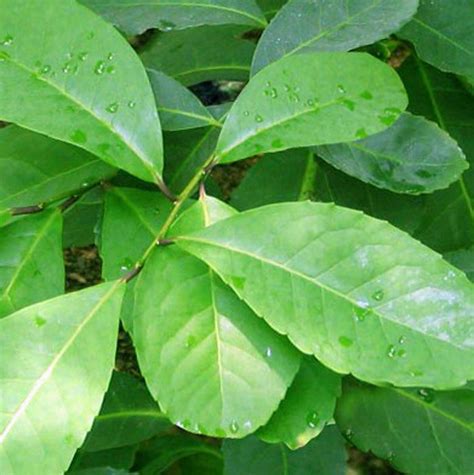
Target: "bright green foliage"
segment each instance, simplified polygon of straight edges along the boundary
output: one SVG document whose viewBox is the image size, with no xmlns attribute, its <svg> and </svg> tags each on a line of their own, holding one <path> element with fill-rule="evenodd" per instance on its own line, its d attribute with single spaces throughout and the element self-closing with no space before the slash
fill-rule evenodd
<svg viewBox="0 0 474 475">
<path fill-rule="evenodd" d="M 287 475 L 303 475 L 315 473 L 319 475 L 345 475 L 345 461 L 346 455 L 342 438 L 335 427 L 328 427 L 319 437 L 298 451 L 291 451 L 281 444 L 266 444 L 260 441 L 254 436 L 249 437 L 240 441 L 226 441 L 223 446 L 224 462 L 224 475 L 239 475 L 243 473 L 247 475 L 258 475 L 280 473 Z"/>
<path fill-rule="evenodd" d="M 11 126 L 0 130 L 0 174 L 2 178 L 0 182 L 0 212 L 10 207 L 19 207 L 49 202 L 67 196 L 83 188 L 87 188 L 103 179 L 111 176 L 115 173 L 114 169 L 99 159 L 78 148 L 66 144 L 15 126 Z"/>
<path fill-rule="evenodd" d="M 231 80 L 246 80 L 249 76 L 252 57 L 255 47 L 251 42 L 240 38 L 245 30 L 236 26 L 211 27 L 207 26 L 169 33 L 165 35 L 159 34 L 152 39 L 140 56 L 148 69 L 161 71 L 188 86 L 208 80 L 224 79 Z M 223 43 L 226 47 L 222 48 Z"/>
<path fill-rule="evenodd" d="M 149 70 L 148 74 L 155 96 L 163 130 L 173 131 L 219 124 L 199 100 L 199 99 L 177 81 L 156 70 Z"/>
<path fill-rule="evenodd" d="M 472 21 L 474 17 L 474 3 L 470 0 L 458 0 L 454 3 L 448 0 L 420 0 L 420 6 L 414 18 L 401 30 L 399 34 L 413 43 L 420 58 L 443 71 L 452 72 L 474 78 L 474 36 L 472 32 Z"/>
<path fill-rule="evenodd" d="M 0 236 L 0 318 L 5 316 L 28 305 L 53 297 L 62 293 L 64 289 L 64 275 L 62 253 L 62 217 L 58 211 L 49 211 L 44 213 L 22 218 L 2 228 Z"/>
<path fill-rule="evenodd" d="M 395 192 L 416 194 L 429 192 L 446 187 L 458 179 L 468 166 L 462 151 L 454 140 L 434 123 L 430 122 L 423 118 L 404 113 L 390 128 L 376 135 L 354 142 L 318 147 L 316 152 L 327 162 L 346 173 L 378 187 L 388 189 Z"/>
<path fill-rule="evenodd" d="M 302 361 L 300 369 L 280 406 L 266 425 L 256 433 L 263 440 L 270 443 L 284 442 L 291 449 L 297 449 L 305 445 L 322 431 L 327 423 L 332 419 L 336 402 L 336 398 L 340 396 L 340 376 L 323 366 L 314 357 L 306 356 Z"/>
<path fill-rule="evenodd" d="M 84 450 L 94 452 L 128 445 L 137 443 L 169 428 L 170 424 L 166 417 L 162 414 L 143 383 L 129 374 L 114 372 L 101 409 L 84 444 Z"/>
<path fill-rule="evenodd" d="M 259 42 L 252 66 L 253 75 L 267 65 L 285 56 L 313 51 L 348 51 L 363 45 L 371 44 L 397 30 L 413 16 L 418 6 L 418 0 L 330 0 L 289 0 L 272 21 Z"/>
<path fill-rule="evenodd" d="M 151 391 L 172 421 L 190 431 L 221 437 L 241 437 L 252 432 L 267 421 L 283 397 L 299 366 L 299 356 L 285 339 L 276 334 L 250 310 L 216 274 L 196 258 L 174 248 L 158 249 L 151 256 L 139 278 L 135 291 L 134 339 L 141 368 Z M 172 230 L 172 234 L 198 229 L 236 213 L 218 200 L 205 199 L 198 202 L 184 213 Z"/>
<path fill-rule="evenodd" d="M 314 354 L 323 363 L 339 373 L 351 373 L 361 379 L 372 382 L 389 382 L 400 386 L 423 385 L 439 388 L 457 387 L 474 377 L 474 367 L 470 362 L 474 356 L 474 329 L 470 322 L 474 307 L 474 288 L 463 274 L 440 259 L 438 255 L 386 223 L 365 216 L 361 213 L 332 205 L 309 203 L 275 205 L 248 211 L 200 231 L 181 236 L 177 245 L 208 263 L 237 293 L 258 314 L 280 333 L 286 334 L 301 351 Z"/>
<path fill-rule="evenodd" d="M 381 131 L 393 123 L 408 103 L 400 78 L 387 66 L 364 53 L 317 53 L 289 56 L 272 64 L 253 77 L 232 108 L 225 123 L 216 151 L 221 163 L 235 161 L 258 153 L 271 152 L 297 147 L 349 141 Z M 356 76 L 351 72 L 355 69 L 359 70 Z"/>
<path fill-rule="evenodd" d="M 446 392 L 437 392 L 424 388 L 415 389 L 381 388 L 366 385 L 348 380 L 344 387 L 344 393 L 338 404 L 336 420 L 348 440 L 365 451 L 369 450 L 381 457 L 389 460 L 396 468 L 405 473 L 423 475 L 427 473 L 442 474 L 465 474 L 470 473 L 474 464 L 474 454 L 472 450 L 474 443 L 474 391 L 469 388 Z M 385 434 L 384 438 L 379 437 L 380 431 Z"/>
<path fill-rule="evenodd" d="M 0 345 L 2 349 L 0 372 L 2 413 L 0 427 L 0 472 L 5 475 L 22 473 L 36 475 L 63 473 L 68 466 L 77 447 L 81 445 L 99 408 L 108 384 L 114 360 L 120 305 L 124 286 L 114 282 L 50 300 L 28 307 L 0 320 Z"/>
<path fill-rule="evenodd" d="M 79 0 L 86 5 L 105 17 L 109 21 L 115 24 L 122 30 L 128 34 L 138 34 L 150 28 L 154 27 L 166 32 L 176 29 L 183 29 L 203 25 L 235 24 L 261 28 L 266 26 L 266 21 L 254 0 L 150 0 L 146 1 L 140 0 Z"/>
<path fill-rule="evenodd" d="M 473 6 L 471 0 L 15 0 L 0 1 L 0 474 L 24 475 L 224 475 L 343 475 L 369 472 L 384 459 L 401 472 L 424 475 L 474 474 L 474 322 L 474 81 Z"/>
<path fill-rule="evenodd" d="M 148 181 L 158 181 L 162 166 L 162 148 L 160 128 L 151 90 L 139 61 L 125 41 L 112 27 L 73 0 L 0 0 L 0 29 L 6 37 L 0 42 L 0 75 L 2 79 L 2 89 L 0 95 L 0 118 L 86 149 L 104 160 Z M 18 95 L 14 91 L 28 91 L 28 95 Z M 37 47 L 38 38 L 42 38 L 41 48 Z"/>
</svg>

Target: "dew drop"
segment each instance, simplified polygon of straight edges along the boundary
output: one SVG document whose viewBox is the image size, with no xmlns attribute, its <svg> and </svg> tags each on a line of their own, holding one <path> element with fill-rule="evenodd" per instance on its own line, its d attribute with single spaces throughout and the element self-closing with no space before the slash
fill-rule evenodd
<svg viewBox="0 0 474 475">
<path fill-rule="evenodd" d="M 10 56 L 7 52 L 3 51 L 0 51 L 0 62 L 4 62 L 5 60 L 10 58 Z"/>
<path fill-rule="evenodd" d="M 270 91 L 270 97 L 274 99 L 278 97 L 278 92 L 276 88 L 271 88 Z"/>
<path fill-rule="evenodd" d="M 80 61 L 84 61 L 86 60 L 88 56 L 88 52 L 82 52 L 78 54 L 78 57 Z"/>
<path fill-rule="evenodd" d="M 128 107 L 131 109 L 135 108 L 136 104 L 136 102 L 134 101 L 129 101 L 128 103 Z"/>
<path fill-rule="evenodd" d="M 41 67 L 40 72 L 42 74 L 46 74 L 51 71 L 51 66 L 49 65 L 45 65 Z"/>
<path fill-rule="evenodd" d="M 229 428 L 231 433 L 236 434 L 239 430 L 239 425 L 235 420 L 230 424 Z"/>
<path fill-rule="evenodd" d="M 353 345 L 353 340 L 346 336 L 340 336 L 338 340 L 341 345 L 342 346 L 347 348 Z"/>
<path fill-rule="evenodd" d="M 243 114 L 246 118 L 247 117 L 250 115 L 249 111 L 244 111 Z"/>
<path fill-rule="evenodd" d="M 291 90 L 291 86 L 290 86 L 287 84 L 284 85 L 284 89 L 286 92 L 290 92 Z"/>
<path fill-rule="evenodd" d="M 340 85 L 340 83 L 337 87 L 338 92 L 342 94 L 343 94 L 347 91 L 346 90 L 343 85 Z"/>
<path fill-rule="evenodd" d="M 65 74 L 67 74 L 73 70 L 73 66 L 71 62 L 68 62 L 63 65 L 62 70 Z"/>
<path fill-rule="evenodd" d="M 133 266 L 133 263 L 131 259 L 127 258 L 125 258 L 120 264 L 120 271 L 122 272 L 126 272 L 130 271 Z"/>
<path fill-rule="evenodd" d="M 119 107 L 119 104 L 116 102 L 110 104 L 106 107 L 106 111 L 113 114 L 117 112 Z"/>
<path fill-rule="evenodd" d="M 271 146 L 274 148 L 282 148 L 284 146 L 283 142 L 280 138 L 276 138 L 278 139 L 274 139 L 271 143 Z"/>
<path fill-rule="evenodd" d="M 266 84 L 267 87 L 271 87 L 271 82 L 269 81 L 267 81 Z"/>
<path fill-rule="evenodd" d="M 404 344 L 406 341 L 406 337 L 402 335 L 402 336 L 399 337 L 398 341 L 400 344 Z"/>
<path fill-rule="evenodd" d="M 166 32 L 172 31 L 176 26 L 176 24 L 172 22 L 164 20 L 160 20 L 159 25 L 159 29 Z"/>
<path fill-rule="evenodd" d="M 256 116 L 255 114 L 255 121 L 259 123 L 263 122 L 263 117 L 261 115 L 257 114 Z"/>
<path fill-rule="evenodd" d="M 391 358 L 394 358 L 396 354 L 396 349 L 394 345 L 389 345 L 388 349 L 387 350 L 387 356 Z"/>
<path fill-rule="evenodd" d="M 418 370 L 411 370 L 409 374 L 413 377 L 419 377 L 423 376 L 424 373 L 422 371 Z"/>
<path fill-rule="evenodd" d="M 318 413 L 315 411 L 311 412 L 306 416 L 306 422 L 308 427 L 312 428 L 316 428 L 320 420 Z"/>
<path fill-rule="evenodd" d="M 267 347 L 265 351 L 265 356 L 269 358 L 272 357 L 272 349 L 271 347 Z"/>
<path fill-rule="evenodd" d="M 353 311 L 356 321 L 361 322 L 365 321 L 365 320 L 367 316 L 370 312 L 370 309 L 357 307 L 354 307 Z"/>
<path fill-rule="evenodd" d="M 70 136 L 71 140 L 76 143 L 79 144 L 83 144 L 87 142 L 87 135 L 82 130 L 78 129 L 76 129 Z"/>
<path fill-rule="evenodd" d="M 344 432 L 343 432 L 345 437 L 350 440 L 350 438 L 351 440 L 354 434 L 352 430 L 353 429 L 347 428 L 349 429 L 344 430 Z"/>
<path fill-rule="evenodd" d="M 348 99 L 345 99 L 340 102 L 349 110 L 352 111 L 354 111 L 356 106 L 355 102 L 352 101 Z"/>
<path fill-rule="evenodd" d="M 100 75 L 101 75 L 104 73 L 106 65 L 104 61 L 101 60 L 97 62 L 94 69 L 95 74 Z"/>
<path fill-rule="evenodd" d="M 88 33 L 86 38 L 89 39 L 93 39 L 95 35 L 96 34 L 92 31 Z"/>
<path fill-rule="evenodd" d="M 366 138 L 368 134 L 364 128 L 361 128 L 357 130 L 355 134 L 356 138 L 361 139 L 362 139 Z"/>
<path fill-rule="evenodd" d="M 7 46 L 9 46 L 13 44 L 14 38 L 10 35 L 6 35 L 2 41 L 1 40 L 0 45 Z"/>
<path fill-rule="evenodd" d="M 188 349 L 194 346 L 196 342 L 196 337 L 192 335 L 189 335 L 186 340 L 185 344 L 185 348 L 189 348 Z"/>
<path fill-rule="evenodd" d="M 113 57 L 113 53 L 109 53 L 107 57 L 108 60 L 112 60 L 114 56 Z"/>
<path fill-rule="evenodd" d="M 420 397 L 424 402 L 429 403 L 433 402 L 434 398 L 434 391 L 430 389 L 424 388 L 422 388 L 418 390 L 418 394 Z"/>
<path fill-rule="evenodd" d="M 384 291 L 382 290 L 378 290 L 372 294 L 372 298 L 376 301 L 380 301 L 383 300 L 384 296 Z"/>
<path fill-rule="evenodd" d="M 214 429 L 214 432 L 216 437 L 220 437 L 222 438 L 226 437 L 226 432 L 222 428 L 218 427 Z"/>
<path fill-rule="evenodd" d="M 106 68 L 106 72 L 109 74 L 114 74 L 115 72 L 115 66 L 111 65 L 110 65 Z"/>
<path fill-rule="evenodd" d="M 35 319 L 35 324 L 37 327 L 41 327 L 45 325 L 46 324 L 46 320 L 40 316 L 36 316 Z"/>
<path fill-rule="evenodd" d="M 371 92 L 367 90 L 364 90 L 360 95 L 360 97 L 366 100 L 370 100 L 373 99 L 373 96 Z"/>
<path fill-rule="evenodd" d="M 406 350 L 403 349 L 399 349 L 397 353 L 398 356 L 404 358 L 402 357 L 406 357 Z"/>
</svg>

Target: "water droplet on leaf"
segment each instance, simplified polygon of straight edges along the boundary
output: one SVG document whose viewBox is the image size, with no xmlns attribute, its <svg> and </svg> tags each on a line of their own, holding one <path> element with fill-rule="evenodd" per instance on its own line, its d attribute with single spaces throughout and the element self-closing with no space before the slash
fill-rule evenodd
<svg viewBox="0 0 474 475">
<path fill-rule="evenodd" d="M 100 75 L 101 75 L 104 73 L 106 65 L 104 61 L 101 60 L 96 63 L 94 70 L 95 74 Z"/>
<path fill-rule="evenodd" d="M 230 424 L 229 428 L 231 433 L 236 434 L 239 430 L 239 425 L 235 420 Z"/>
<path fill-rule="evenodd" d="M 88 52 L 82 52 L 78 54 L 78 57 L 80 61 L 84 61 L 86 60 L 88 56 Z"/>
<path fill-rule="evenodd" d="M 340 336 L 338 340 L 341 345 L 342 346 L 347 348 L 353 345 L 353 340 L 346 336 Z"/>
<path fill-rule="evenodd" d="M 35 324 L 37 327 L 41 327 L 45 325 L 46 324 L 46 320 L 40 316 L 36 316 L 35 319 Z"/>
<path fill-rule="evenodd" d="M 387 350 L 387 356 L 391 358 L 394 358 L 396 353 L 396 349 L 394 345 L 389 345 L 388 349 Z"/>
<path fill-rule="evenodd" d="M 116 113 L 118 111 L 119 105 L 117 102 L 115 102 L 110 104 L 106 107 L 106 111 L 110 113 Z"/>
<path fill-rule="evenodd" d="M 383 300 L 384 296 L 384 291 L 382 290 L 378 290 L 372 294 L 372 298 L 376 301 L 380 301 Z"/>
<path fill-rule="evenodd" d="M 342 94 L 343 94 L 347 91 L 346 90 L 343 85 L 338 85 L 337 88 L 338 92 Z"/>
<path fill-rule="evenodd" d="M 360 97 L 366 100 L 370 100 L 373 99 L 373 96 L 371 92 L 367 90 L 364 90 L 360 95 Z"/>
<path fill-rule="evenodd" d="M 433 402 L 435 396 L 433 390 L 425 388 L 422 388 L 418 390 L 418 394 L 423 401 L 427 403 L 429 403 Z"/>
<path fill-rule="evenodd" d="M 255 121 L 259 123 L 263 122 L 263 117 L 260 115 L 258 113 L 255 117 Z"/>
<path fill-rule="evenodd" d="M 269 358 L 272 357 L 272 349 L 271 347 L 267 347 L 265 351 L 265 356 Z"/>
<path fill-rule="evenodd" d="M 0 45 L 7 46 L 9 46 L 13 44 L 14 38 L 10 35 L 6 35 L 2 41 L 1 40 Z"/>
<path fill-rule="evenodd" d="M 309 428 L 316 428 L 320 420 L 318 413 L 315 411 L 311 412 L 306 416 L 306 422 Z"/>
<path fill-rule="evenodd" d="M 78 129 L 77 129 L 71 134 L 70 138 L 76 143 L 79 144 L 83 144 L 87 142 L 87 136 L 82 130 Z"/>
<path fill-rule="evenodd" d="M 128 103 L 128 107 L 132 109 L 136 106 L 136 102 L 133 101 L 129 101 Z"/>
</svg>

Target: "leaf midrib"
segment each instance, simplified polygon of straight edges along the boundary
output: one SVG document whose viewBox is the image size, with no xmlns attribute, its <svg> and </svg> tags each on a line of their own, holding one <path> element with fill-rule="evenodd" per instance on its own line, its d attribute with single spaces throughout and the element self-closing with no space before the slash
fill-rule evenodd
<svg viewBox="0 0 474 475">
<path fill-rule="evenodd" d="M 8 435 L 15 426 L 15 425 L 28 408 L 29 405 L 34 399 L 43 386 L 50 378 L 61 359 L 74 342 L 88 322 L 90 321 L 101 307 L 115 291 L 122 282 L 117 280 L 114 285 L 112 285 L 109 291 L 104 294 L 89 313 L 77 327 L 69 338 L 65 343 L 62 348 L 52 360 L 43 372 L 36 380 L 31 389 L 27 395 L 15 410 L 11 419 L 0 434 L 0 445 L 3 444 Z"/>
<path fill-rule="evenodd" d="M 97 123 L 106 129 L 110 133 L 119 139 L 119 141 L 125 145 L 140 161 L 146 167 L 154 178 L 157 173 L 154 169 L 154 164 L 148 160 L 148 158 L 143 156 L 140 151 L 136 150 L 135 146 L 127 141 L 124 136 L 121 135 L 99 116 L 73 96 L 53 82 L 49 81 L 44 77 L 40 76 L 39 77 L 35 71 L 24 64 L 10 57 L 5 58 L 5 60 L 13 64 L 20 69 L 24 70 L 31 75 L 38 81 L 48 85 L 50 87 L 75 104 L 97 121 Z"/>
<path fill-rule="evenodd" d="M 269 265 L 283 270 L 295 276 L 312 283 L 329 293 L 336 295 L 339 298 L 348 302 L 355 307 L 362 308 L 357 303 L 348 296 L 338 291 L 323 284 L 316 279 L 308 276 L 294 269 L 287 267 L 277 262 L 242 249 L 235 248 L 231 246 L 192 236 L 181 236 L 176 239 L 182 241 L 186 241 L 206 244 L 210 246 L 223 249 L 255 259 Z M 450 341 L 443 340 L 438 338 L 434 335 L 422 333 L 420 330 L 408 326 L 401 322 L 389 318 L 389 315 L 384 315 L 378 312 L 376 307 L 371 307 L 372 312 L 380 321 L 389 321 L 394 324 L 406 328 L 411 332 L 419 334 L 424 338 L 432 339 L 438 342 L 450 345 L 462 351 L 469 351 L 464 347 L 456 344 Z M 215 269 L 216 274 L 223 276 Z"/>
</svg>

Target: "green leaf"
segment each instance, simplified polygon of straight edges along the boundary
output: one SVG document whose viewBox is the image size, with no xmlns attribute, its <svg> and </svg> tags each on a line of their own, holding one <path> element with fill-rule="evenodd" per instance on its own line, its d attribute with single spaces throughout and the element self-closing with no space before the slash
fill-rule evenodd
<svg viewBox="0 0 474 475">
<path fill-rule="evenodd" d="M 267 422 L 283 397 L 299 367 L 299 355 L 285 339 L 275 333 L 261 320 L 202 262 L 173 246 L 154 250 L 138 279 L 135 290 L 134 340 L 141 370 L 153 395 L 159 402 L 164 412 L 173 422 L 189 431 L 219 437 L 242 437 Z M 212 198 L 204 198 L 186 211 L 173 228 L 172 233 L 199 228 L 235 213 L 230 207 Z"/>
<path fill-rule="evenodd" d="M 443 71 L 452 72 L 474 78 L 474 36 L 472 32 L 472 23 L 474 19 L 474 5 L 472 0 L 458 0 L 455 5 L 445 0 L 420 0 L 420 6 L 414 18 L 398 33 L 401 37 L 409 40 L 413 43 L 420 58 Z"/>
<path fill-rule="evenodd" d="M 382 131 L 394 122 L 408 103 L 402 83 L 393 69 L 365 53 L 310 53 L 286 57 L 272 64 L 254 76 L 235 102 L 224 125 L 217 147 L 216 153 L 221 162 L 232 162 L 258 153 L 271 152 L 297 147 L 350 141 L 363 135 L 369 135 Z"/>
<path fill-rule="evenodd" d="M 63 248 L 88 246 L 96 242 L 99 222 L 103 213 L 104 190 L 100 187 L 95 187 L 86 193 L 75 203 L 64 212 L 63 243 Z"/>
<path fill-rule="evenodd" d="M 418 6 L 418 0 L 332 0 L 329 5 L 326 0 L 290 0 L 278 13 L 260 39 L 252 64 L 252 75 L 267 65 L 283 57 L 297 53 L 321 51 L 348 51 L 355 48 L 373 43 L 388 36 L 392 32 L 396 31 L 414 15 Z"/>
<path fill-rule="evenodd" d="M 145 65 L 149 69 L 161 71 L 174 78 L 187 86 L 210 80 L 248 80 L 251 61 L 255 46 L 252 42 L 238 38 L 244 31 L 241 27 L 227 26 L 207 27 L 207 26 L 157 35 L 148 43 L 141 57 Z M 225 48 L 221 46 L 225 44 Z"/>
<path fill-rule="evenodd" d="M 102 159 L 147 181 L 159 181 L 162 167 L 162 149 L 161 132 L 152 92 L 143 67 L 132 49 L 113 27 L 73 0 L 1 0 L 2 13 L 0 21 L 0 74 L 2 78 L 2 89 L 0 93 L 0 119 L 10 122 L 86 149 Z"/>
<path fill-rule="evenodd" d="M 257 3 L 262 11 L 264 15 L 267 20 L 271 20 L 286 2 L 288 0 L 257 0 Z"/>
<path fill-rule="evenodd" d="M 62 252 L 62 219 L 60 211 L 45 211 L 41 213 L 21 218 L 0 229 L 0 318 L 28 305 L 56 296 L 64 292 L 64 266 Z"/>
<path fill-rule="evenodd" d="M 77 471 L 67 472 L 76 475 L 139 475 L 135 472 L 130 472 L 126 470 L 121 469 L 117 469 L 110 467 L 101 467 L 99 468 L 95 468 L 81 469 Z"/>
<path fill-rule="evenodd" d="M 324 160 L 346 173 L 372 185 L 399 193 L 407 193 L 411 194 L 428 193 L 447 187 L 453 182 L 458 180 L 463 172 L 469 167 L 462 151 L 454 140 L 434 123 L 408 113 L 403 113 L 393 125 L 384 131 L 370 137 L 354 142 L 317 147 L 316 151 Z"/>
<path fill-rule="evenodd" d="M 188 183 L 213 153 L 220 133 L 220 128 L 216 127 L 208 127 L 194 130 L 179 131 L 165 134 L 164 139 L 166 163 L 164 174 L 166 182 L 171 190 L 178 194 L 185 188 Z M 226 108 L 218 107 L 216 119 L 222 120 L 222 116 L 226 112 Z"/>
<path fill-rule="evenodd" d="M 148 74 L 155 96 L 163 130 L 174 131 L 214 125 L 220 127 L 220 123 L 215 119 L 204 105 L 199 100 L 195 95 L 176 80 L 158 71 L 149 69 Z"/>
<path fill-rule="evenodd" d="M 52 201 L 62 198 L 71 194 L 75 191 L 114 175 L 115 170 L 101 160 L 80 149 L 15 126 L 10 126 L 0 130 L 0 175 L 2 179 L 0 183 L 0 210 L 15 207 L 29 206 Z"/>
<path fill-rule="evenodd" d="M 468 278 L 472 281 L 474 281 L 474 246 L 467 249 L 463 249 L 456 251 L 450 252 L 444 255 L 444 258 L 449 262 L 464 272 Z"/>
<path fill-rule="evenodd" d="M 315 189 L 315 177 L 319 173 L 312 152 L 306 149 L 293 149 L 266 156 L 254 165 L 245 175 L 242 181 L 232 194 L 231 205 L 240 210 L 245 210 L 272 203 L 304 200 L 314 197 Z"/>
<path fill-rule="evenodd" d="M 364 451 L 370 451 L 378 456 L 389 460 L 394 467 L 405 473 L 424 475 L 428 473 L 435 474 L 466 474 L 474 472 L 474 454 L 472 450 L 474 443 L 474 392 L 466 389 L 446 392 L 434 392 L 424 388 L 416 390 L 375 387 L 348 381 L 344 386 L 343 397 L 339 400 L 336 415 L 337 424 L 351 442 Z"/>
<path fill-rule="evenodd" d="M 413 57 L 403 63 L 399 71 L 403 79 L 410 97 L 410 111 L 418 115 L 422 115 L 431 120 L 435 121 L 456 140 L 464 152 L 471 166 L 461 177 L 459 181 L 452 185 L 446 190 L 440 191 L 428 196 L 422 221 L 415 237 L 439 252 L 452 251 L 472 245 L 474 241 L 474 120 L 472 112 L 474 108 L 474 99 L 462 86 L 456 77 L 442 73 Z"/>
<path fill-rule="evenodd" d="M 83 451 L 82 449 L 78 450 L 67 473 L 82 474 L 82 470 L 91 469 L 100 470 L 102 474 L 106 469 L 125 470 L 133 466 L 135 457 L 138 447 L 137 445 L 130 445 L 117 448 L 92 452 Z"/>
<path fill-rule="evenodd" d="M 0 364 L 0 379 L 2 407 L 0 422 L 0 470 L 2 474 L 61 474 L 67 469 L 76 449 L 81 445 L 99 409 L 109 381 L 114 361 L 120 307 L 124 286 L 115 282 L 101 285 L 63 296 L 28 307 L 0 320 L 0 345 L 2 349 L 2 358 Z"/>
<path fill-rule="evenodd" d="M 99 415 L 95 418 L 94 423 L 83 446 L 83 450 L 90 451 L 99 451 L 133 444 L 143 441 L 168 428 L 171 424 L 160 411 L 158 406 L 152 398 L 144 384 L 132 376 L 125 373 L 114 372 Z"/>
<path fill-rule="evenodd" d="M 266 444 L 258 440 L 254 435 L 241 440 L 226 440 L 223 445 L 224 463 L 224 475 L 231 475 L 259 475 L 268 474 L 303 475 L 313 474 L 322 475 L 346 475 L 346 453 L 343 440 L 336 428 L 332 426 L 325 429 L 321 435 L 303 448 L 296 451 L 290 451 L 282 444 Z"/>
<path fill-rule="evenodd" d="M 172 205 L 161 193 L 130 188 L 113 187 L 108 189 L 106 194 L 101 232 L 101 241 L 100 252 L 103 264 L 102 275 L 107 280 L 112 280 L 122 277 L 133 269 L 134 265 L 140 260 L 143 254 L 156 237 L 170 210 Z"/>
<path fill-rule="evenodd" d="M 283 442 L 291 449 L 298 449 L 320 434 L 328 422 L 332 420 L 337 399 L 340 395 L 341 389 L 341 377 L 323 366 L 313 357 L 307 356 L 303 359 L 300 369 L 281 404 L 268 423 L 257 432 L 258 437 L 269 443 Z"/>
<path fill-rule="evenodd" d="M 474 356 L 474 329 L 470 322 L 474 306 L 474 287 L 461 272 L 442 260 L 440 256 L 389 224 L 366 216 L 362 213 L 328 204 L 304 202 L 272 205 L 245 212 L 205 229 L 180 237 L 177 241 L 178 246 L 205 261 L 260 316 L 279 332 L 287 335 L 302 352 L 315 355 L 323 364 L 340 373 L 351 373 L 361 379 L 372 382 L 387 382 L 402 386 L 424 385 L 439 388 L 458 387 L 474 377 L 474 367 L 467 362 Z"/>
<path fill-rule="evenodd" d="M 80 2 L 89 7 L 116 25 L 123 31 L 129 35 L 139 34 L 150 28 L 158 28 L 166 32 L 178 29 L 184 29 L 204 25 L 220 25 L 227 24 L 248 25 L 254 27 L 264 28 L 267 24 L 264 17 L 254 0 L 127 0 L 80 0 Z"/>
</svg>

